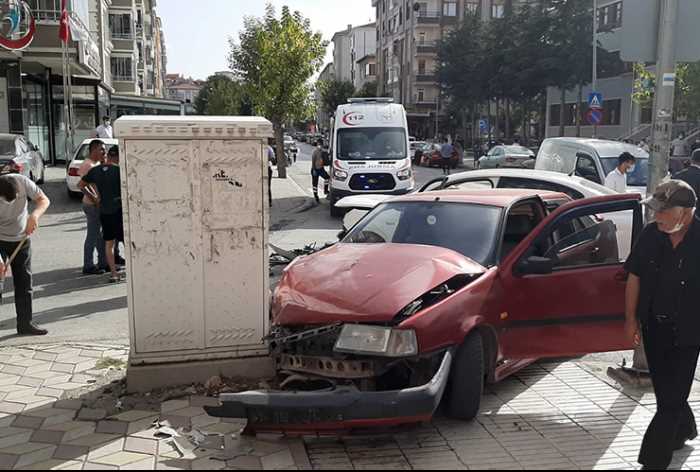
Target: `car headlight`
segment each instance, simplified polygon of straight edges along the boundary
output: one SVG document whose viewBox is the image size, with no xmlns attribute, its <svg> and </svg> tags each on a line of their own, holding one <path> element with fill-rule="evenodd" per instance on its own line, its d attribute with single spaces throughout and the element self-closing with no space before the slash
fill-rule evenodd
<svg viewBox="0 0 700 472">
<path fill-rule="evenodd" d="M 410 179 L 412 175 L 412 172 L 410 168 L 406 168 L 406 169 L 401 170 L 397 173 L 397 177 L 402 181 Z"/>
<path fill-rule="evenodd" d="M 411 330 L 394 329 L 385 327 L 358 325 L 344 325 L 333 351 L 343 353 L 389 357 L 410 357 L 418 354 L 418 346 L 415 331 Z"/>
<path fill-rule="evenodd" d="M 335 179 L 342 181 L 346 180 L 348 176 L 347 172 L 338 169 L 334 169 L 334 170 L 333 174 Z"/>
</svg>

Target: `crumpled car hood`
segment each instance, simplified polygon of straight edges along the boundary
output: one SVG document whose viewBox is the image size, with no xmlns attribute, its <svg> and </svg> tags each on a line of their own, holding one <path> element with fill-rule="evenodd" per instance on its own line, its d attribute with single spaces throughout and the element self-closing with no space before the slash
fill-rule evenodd
<svg viewBox="0 0 700 472">
<path fill-rule="evenodd" d="M 294 326 L 355 322 L 366 322 L 379 323 L 390 322 L 400 311 L 417 298 L 457 275 L 464 274 L 477 275 L 487 271 L 484 267 L 470 259 L 452 250 L 432 246 L 397 244 L 338 244 L 316 254 L 299 259 L 288 268 L 278 286 L 273 299 L 272 311 L 274 324 Z"/>
</svg>

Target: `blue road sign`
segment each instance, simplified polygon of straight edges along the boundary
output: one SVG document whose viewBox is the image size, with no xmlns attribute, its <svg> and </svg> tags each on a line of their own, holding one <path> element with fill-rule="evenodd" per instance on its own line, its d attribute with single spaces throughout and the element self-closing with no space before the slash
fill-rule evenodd
<svg viewBox="0 0 700 472">
<path fill-rule="evenodd" d="M 600 125 L 603 119 L 603 111 L 600 109 L 591 109 L 587 112 L 587 116 L 588 122 L 592 125 Z"/>
<path fill-rule="evenodd" d="M 488 121 L 484 119 L 481 119 L 479 122 L 479 127 L 481 132 L 487 132 L 488 130 Z"/>
<path fill-rule="evenodd" d="M 601 93 L 594 92 L 589 95 L 589 99 L 588 104 L 590 109 L 599 109 L 603 108 L 603 94 Z"/>
</svg>

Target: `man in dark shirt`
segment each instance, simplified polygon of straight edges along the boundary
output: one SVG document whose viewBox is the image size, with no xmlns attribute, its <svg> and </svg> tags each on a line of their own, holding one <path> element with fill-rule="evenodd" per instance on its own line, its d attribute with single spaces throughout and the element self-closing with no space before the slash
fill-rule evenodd
<svg viewBox="0 0 700 472">
<path fill-rule="evenodd" d="M 693 189 L 697 195 L 700 195 L 700 149 L 693 150 L 691 161 L 691 166 L 679 172 L 674 178 L 688 183 Z M 700 200 L 698 203 L 700 209 Z"/>
<path fill-rule="evenodd" d="M 111 272 L 110 282 L 115 283 L 121 280 L 115 264 L 114 246 L 124 239 L 121 194 L 121 187 L 118 150 L 115 145 L 110 151 L 105 164 L 94 168 L 82 178 L 79 186 L 87 192 L 91 192 L 90 183 L 95 185 L 99 194 L 92 195 L 98 202 L 100 210 L 100 218 L 103 231 L 103 239 L 105 240 L 107 261 Z"/>
<path fill-rule="evenodd" d="M 673 451 L 683 448 L 686 441 L 697 438 L 696 422 L 688 401 L 700 350 L 700 319 L 697 308 L 700 304 L 700 221 L 695 214 L 697 199 L 694 190 L 683 181 L 673 180 L 660 185 L 652 197 L 645 202 L 655 213 L 655 221 L 644 229 L 625 266 L 629 274 L 626 299 L 626 336 L 638 346 L 641 342 L 642 335 L 657 402 L 657 412 L 645 435 L 638 461 L 648 470 L 664 470 L 671 464 Z"/>
</svg>

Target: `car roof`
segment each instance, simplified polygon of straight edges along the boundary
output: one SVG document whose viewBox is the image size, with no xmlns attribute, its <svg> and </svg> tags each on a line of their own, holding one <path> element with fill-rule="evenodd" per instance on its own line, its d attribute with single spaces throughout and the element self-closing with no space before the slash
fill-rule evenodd
<svg viewBox="0 0 700 472">
<path fill-rule="evenodd" d="M 485 205 L 506 208 L 521 200 L 534 197 L 538 197 L 545 201 L 558 200 L 571 200 L 568 196 L 563 193 L 525 189 L 488 189 L 478 190 L 446 190 L 420 193 L 416 193 L 391 199 L 390 202 L 427 201 L 434 201 L 439 198 L 440 202 L 461 203 L 467 203 Z"/>
<path fill-rule="evenodd" d="M 451 175 L 449 180 L 459 180 L 469 178 L 477 179 L 484 178 L 517 177 L 545 181 L 569 187 L 578 190 L 585 189 L 603 194 L 616 194 L 613 190 L 579 176 L 571 176 L 563 173 L 548 171 L 527 169 L 503 168 L 496 169 L 484 169 L 469 171 Z"/>
<path fill-rule="evenodd" d="M 638 157 L 648 157 L 648 153 L 636 145 L 610 140 L 591 138 L 560 137 L 556 138 L 549 138 L 545 141 L 557 142 L 563 144 L 570 143 L 595 149 L 600 154 L 604 157 L 615 157 L 624 152 L 629 152 Z"/>
<path fill-rule="evenodd" d="M 90 139 L 86 139 L 81 142 L 81 146 L 84 145 L 88 144 L 88 145 L 94 140 L 98 139 L 104 142 L 105 145 L 118 145 L 119 143 L 118 139 L 95 138 L 88 138 Z"/>
</svg>

